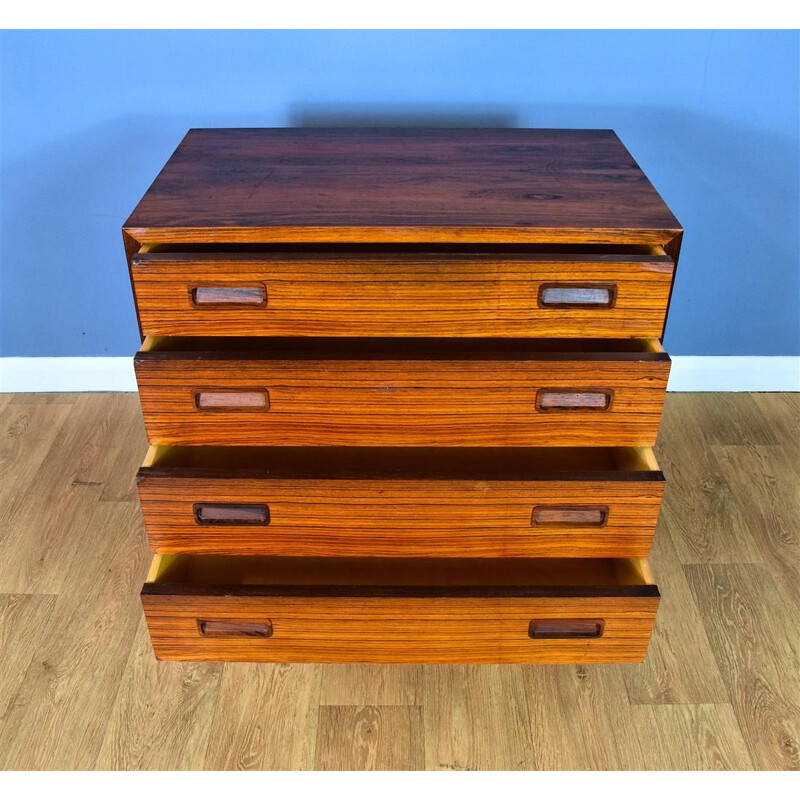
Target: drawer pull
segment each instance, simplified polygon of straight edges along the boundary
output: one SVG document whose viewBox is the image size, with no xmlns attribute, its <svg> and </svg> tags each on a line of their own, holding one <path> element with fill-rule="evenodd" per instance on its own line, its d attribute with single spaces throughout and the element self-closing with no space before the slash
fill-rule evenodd
<svg viewBox="0 0 800 800">
<path fill-rule="evenodd" d="M 273 635 L 273 629 L 271 621 L 256 622 L 228 620 L 206 620 L 198 619 L 197 623 L 200 634 L 207 637 L 247 637 L 268 638 Z"/>
<path fill-rule="evenodd" d="M 601 411 L 610 409 L 612 394 L 611 390 L 603 389 L 543 389 L 538 391 L 536 405 L 537 409 L 544 411 L 559 410 L 592 410 Z"/>
<path fill-rule="evenodd" d="M 243 287 L 229 286 L 208 286 L 206 287 L 196 287 L 191 290 L 191 296 L 193 303 L 197 306 L 209 307 L 222 306 L 260 306 L 266 303 L 266 291 L 264 286 Z"/>
<path fill-rule="evenodd" d="M 540 620 L 531 620 L 529 627 L 529 637 L 535 639 L 566 639 L 599 638 L 603 635 L 604 627 L 604 620 L 580 619 L 542 619 Z"/>
<path fill-rule="evenodd" d="M 239 409 L 252 410 L 267 410 L 269 406 L 269 396 L 267 390 L 246 390 L 242 391 L 228 390 L 200 390 L 195 393 L 195 405 L 200 410 L 235 410 Z"/>
<path fill-rule="evenodd" d="M 194 515 L 196 523 L 206 525 L 268 525 L 270 521 L 269 507 L 265 504 L 231 504 L 197 503 L 194 507 Z"/>
<path fill-rule="evenodd" d="M 606 524 L 608 517 L 608 506 L 592 506 L 580 505 L 572 506 L 540 505 L 533 508 L 531 524 L 537 526 L 601 527 Z"/>
<path fill-rule="evenodd" d="M 546 308 L 613 308 L 616 296 L 616 285 L 586 285 L 544 284 L 540 287 L 539 296 L 539 307 Z"/>
</svg>

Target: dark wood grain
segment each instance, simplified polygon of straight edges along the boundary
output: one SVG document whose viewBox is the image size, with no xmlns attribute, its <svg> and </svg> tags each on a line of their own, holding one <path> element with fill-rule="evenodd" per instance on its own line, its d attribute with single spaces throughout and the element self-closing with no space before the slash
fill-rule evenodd
<svg viewBox="0 0 800 800">
<path fill-rule="evenodd" d="M 268 525 L 270 521 L 269 505 L 262 503 L 233 503 L 227 502 L 212 503 L 204 502 L 193 504 L 193 515 L 195 523 L 199 525 Z"/>
<path fill-rule="evenodd" d="M 649 553 L 663 493 L 663 476 L 641 457 L 628 467 L 622 455 L 579 447 L 566 454 L 558 450 L 472 448 L 460 449 L 410 448 L 410 452 L 388 448 L 373 452 L 360 448 L 191 448 L 168 448 L 157 465 L 139 470 L 138 487 L 150 547 L 160 553 L 300 556 L 445 557 L 578 557 L 645 556 Z M 213 524 L 198 524 L 197 506 L 223 509 Z"/>
<path fill-rule="evenodd" d="M 425 241 L 512 241 L 669 242 L 681 227 L 612 130 L 469 129 L 200 129 L 190 130 L 123 227 L 137 242 L 269 241 L 367 241 L 376 242 Z"/>
<path fill-rule="evenodd" d="M 232 620 L 214 620 L 198 619 L 198 631 L 201 636 L 212 637 L 250 636 L 255 637 L 268 638 L 274 633 L 270 621 L 249 621 L 245 622 Z"/>
<path fill-rule="evenodd" d="M 592 506 L 582 502 L 575 501 L 571 504 L 555 505 L 536 505 L 533 510 L 532 517 L 532 525 L 539 526 L 551 525 L 555 526 L 588 527 L 603 527 L 608 523 L 609 506 Z"/>
<path fill-rule="evenodd" d="M 136 355 L 135 365 L 145 423 L 151 444 L 213 445 L 262 444 L 266 445 L 519 446 L 649 446 L 655 442 L 669 371 L 669 358 L 662 352 L 649 352 L 650 343 L 643 343 L 640 351 L 601 352 L 577 341 L 549 350 L 537 342 L 495 341 L 456 341 L 433 345 L 408 341 L 386 345 L 370 341 L 330 349 L 321 342 L 279 346 L 271 342 L 219 340 L 176 342 L 167 340 Z M 259 408 L 199 410 L 194 399 L 197 390 L 218 392 L 262 387 L 270 397 L 269 411 Z M 605 392 L 614 396 L 609 408 L 537 408 L 537 392 L 554 389 L 560 393 Z"/>
<path fill-rule="evenodd" d="M 661 336 L 672 279 L 672 260 L 659 248 L 627 248 L 636 252 L 601 252 L 600 245 L 588 252 L 511 252 L 498 248 L 475 252 L 414 253 L 399 246 L 394 250 L 308 251 L 229 250 L 183 252 L 163 249 L 134 255 L 131 269 L 143 332 L 156 335 L 277 336 L 493 336 L 625 338 Z M 614 298 L 609 307 L 546 302 L 547 292 L 600 286 Z M 269 298 L 264 303 L 247 305 L 240 302 L 242 291 Z M 218 302 L 208 304 L 210 292 Z"/>
</svg>

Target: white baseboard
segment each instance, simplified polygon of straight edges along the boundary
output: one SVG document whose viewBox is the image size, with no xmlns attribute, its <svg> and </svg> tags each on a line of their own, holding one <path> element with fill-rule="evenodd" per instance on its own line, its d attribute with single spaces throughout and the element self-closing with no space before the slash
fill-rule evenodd
<svg viewBox="0 0 800 800">
<path fill-rule="evenodd" d="M 138 391 L 133 366 L 133 359 L 128 357 L 0 357 L 0 392 L 134 392 Z"/>
<path fill-rule="evenodd" d="M 682 392 L 800 392 L 800 356 L 672 356 L 672 365 L 667 391 Z"/>
<path fill-rule="evenodd" d="M 137 392 L 132 359 L 127 357 L 8 357 L 0 359 L 0 392 Z M 800 391 L 800 356 L 673 356 L 668 390 L 681 392 Z"/>
</svg>

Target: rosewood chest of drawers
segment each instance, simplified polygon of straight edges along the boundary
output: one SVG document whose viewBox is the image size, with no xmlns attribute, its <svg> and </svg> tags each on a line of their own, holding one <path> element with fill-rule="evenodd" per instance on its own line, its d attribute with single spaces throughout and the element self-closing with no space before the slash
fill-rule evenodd
<svg viewBox="0 0 800 800">
<path fill-rule="evenodd" d="M 141 596 L 157 659 L 314 662 L 630 662 L 644 659 L 660 597 L 647 563 L 665 483 L 653 453 L 671 363 L 660 345 L 683 231 L 614 132 L 574 130 L 210 129 L 190 130 L 124 226 L 123 234 L 143 342 L 134 362 L 150 448 L 137 479 L 153 562 Z"/>
</svg>

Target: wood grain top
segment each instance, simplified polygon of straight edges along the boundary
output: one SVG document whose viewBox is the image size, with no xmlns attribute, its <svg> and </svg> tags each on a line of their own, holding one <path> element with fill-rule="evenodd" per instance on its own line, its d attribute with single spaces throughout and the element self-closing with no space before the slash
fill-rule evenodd
<svg viewBox="0 0 800 800">
<path fill-rule="evenodd" d="M 138 242 L 424 242 L 668 242 L 681 233 L 680 225 L 612 130 L 482 129 L 279 129 L 191 129 L 125 224 L 124 230 Z"/>
</svg>

